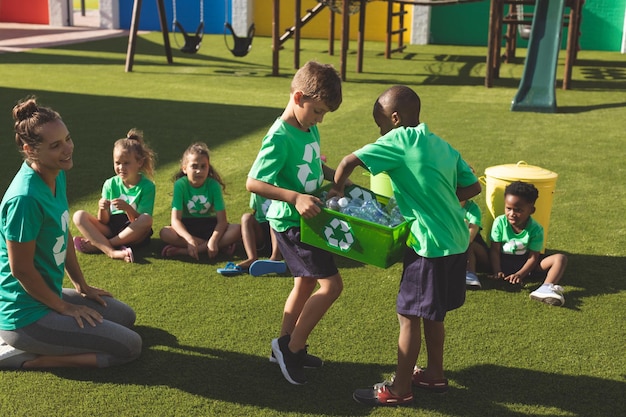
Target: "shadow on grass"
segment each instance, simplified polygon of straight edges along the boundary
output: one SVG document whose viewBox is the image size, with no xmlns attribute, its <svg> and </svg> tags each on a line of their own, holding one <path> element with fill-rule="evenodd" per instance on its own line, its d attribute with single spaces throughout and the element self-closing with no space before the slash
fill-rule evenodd
<svg viewBox="0 0 626 417">
<path fill-rule="evenodd" d="M 567 256 L 568 262 L 564 275 L 559 283 L 565 290 L 566 303 L 563 307 L 574 310 L 579 310 L 584 298 L 618 293 L 626 290 L 626 281 L 615 278 L 621 276 L 626 269 L 626 257 L 604 256 L 595 255 L 575 254 L 559 251 Z M 521 285 L 513 285 L 503 281 L 486 278 L 482 273 L 483 279 L 481 278 L 482 290 L 498 290 L 511 292 L 532 291 L 538 287 L 543 281 L 532 279 Z M 557 252 L 546 250 L 547 255 Z"/>
<path fill-rule="evenodd" d="M 114 141 L 124 136 L 130 128 L 136 127 L 144 131 L 146 141 L 157 153 L 159 167 L 172 162 L 178 162 L 186 147 L 196 141 L 203 141 L 212 148 L 268 126 L 280 113 L 283 109 L 256 105 L 250 106 L 200 102 L 192 102 L 68 93 L 7 88 L 0 88 L 0 108 L 11 109 L 18 100 L 33 94 L 37 96 L 41 104 L 51 107 L 59 112 L 67 125 L 74 142 L 74 167 L 68 173 L 68 197 L 70 201 L 100 189 L 104 180 L 114 175 L 112 167 L 112 149 Z M 0 189 L 5 190 L 21 164 L 21 157 L 15 149 L 14 141 L 4 141 L 0 146 L 3 163 L 0 167 Z M 249 162 L 242 160 L 242 167 L 251 165 L 256 154 L 251 153 Z M 13 136 L 8 129 L 12 125 L 7 122 L 5 126 L 9 137 Z M 226 120 L 236 120 L 238 123 L 225 123 Z"/>
<path fill-rule="evenodd" d="M 534 415 L 554 416 L 559 415 L 598 417 L 623 415 L 626 410 L 626 401 L 623 394 L 626 390 L 626 382 L 609 380 L 582 375 L 576 375 L 576 369 L 563 371 L 574 373 L 574 375 L 559 375 L 526 369 L 505 367 L 491 364 L 472 366 L 462 371 L 449 372 L 447 376 L 462 387 L 458 389 L 452 389 L 450 395 L 454 400 L 439 403 L 436 407 L 437 411 L 463 416 L 487 416 L 510 417 Z M 459 404 L 469 405 L 465 410 Z"/>
<path fill-rule="evenodd" d="M 102 369 L 92 373 L 77 369 L 54 370 L 54 374 L 63 378 L 107 384 L 150 386 L 165 386 L 208 399 L 306 415 L 319 414 L 345 416 L 369 415 L 372 409 L 355 403 L 351 397 L 354 389 L 363 388 L 380 380 L 382 375 L 388 375 L 392 370 L 388 364 L 328 363 L 321 369 L 307 370 L 308 384 L 304 386 L 293 386 L 284 380 L 277 365 L 270 363 L 265 355 L 257 356 L 203 347 L 179 345 L 175 336 L 162 330 L 150 327 L 137 327 L 144 340 L 144 353 L 138 360 L 123 367 Z M 430 411 L 458 416 L 486 416 L 513 417 L 533 415 L 570 415 L 592 417 L 622 415 L 625 408 L 626 383 L 581 375 L 559 375 L 525 369 L 486 364 L 474 366 L 460 371 L 450 371 L 447 375 L 451 382 L 450 392 L 443 397 L 416 390 L 414 409 L 422 411 Z"/>
<path fill-rule="evenodd" d="M 587 112 L 597 110 L 615 108 L 621 108 L 626 107 L 626 102 L 618 102 L 616 103 L 607 103 L 585 106 L 558 106 L 557 113 L 566 114 L 574 114 Z"/>
<path fill-rule="evenodd" d="M 565 307 L 578 310 L 583 301 L 586 297 L 619 293 L 626 290 L 626 280 L 616 278 L 623 275 L 626 270 L 626 257 L 575 254 L 563 252 L 568 256 L 568 264 L 561 283 L 566 288 L 566 302 Z M 567 285 L 579 288 L 579 289 L 567 291 Z"/>
<path fill-rule="evenodd" d="M 283 377 L 277 365 L 268 361 L 269 350 L 256 356 L 206 347 L 180 345 L 174 335 L 156 328 L 137 326 L 136 331 L 143 337 L 144 347 L 142 355 L 137 361 L 121 367 L 101 369 L 96 372 L 74 369 L 55 370 L 51 372 L 63 378 L 100 383 L 111 383 L 123 385 L 156 386 L 165 386 L 207 399 L 247 405 L 306 415 L 326 414 L 331 415 L 369 415 L 369 409 L 354 403 L 351 397 L 355 382 L 364 381 L 374 381 L 380 378 L 381 373 L 389 372 L 389 368 L 379 365 L 344 363 L 327 363 L 321 369 L 307 370 L 308 384 L 304 387 L 291 385 Z M 322 400 L 330 395 L 331 401 Z M 343 402 L 336 398 L 346 398 Z"/>
<path fill-rule="evenodd" d="M 2 55 L 2 62 L 7 64 L 88 65 L 119 65 L 120 72 L 124 72 L 128 40 L 127 36 L 118 38 L 98 40 L 72 44 L 54 46 L 38 49 L 37 53 L 10 53 Z M 170 66 L 192 66 L 221 65 L 229 67 L 237 67 L 243 65 L 259 68 L 272 68 L 267 65 L 220 56 L 224 52 L 220 50 L 218 55 L 210 55 L 210 48 L 204 48 L 202 52 L 192 55 L 179 52 L 176 48 L 172 48 L 173 64 L 168 64 L 163 45 L 141 36 L 137 38 L 133 69 L 140 70 L 142 64 Z"/>
</svg>

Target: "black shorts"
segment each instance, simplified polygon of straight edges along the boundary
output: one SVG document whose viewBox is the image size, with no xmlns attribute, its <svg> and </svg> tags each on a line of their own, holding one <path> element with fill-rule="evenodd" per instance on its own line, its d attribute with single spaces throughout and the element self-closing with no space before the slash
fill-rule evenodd
<svg viewBox="0 0 626 417">
<path fill-rule="evenodd" d="M 112 233 L 112 236 L 116 236 L 125 229 L 131 224 L 126 213 L 118 213 L 110 216 L 108 226 Z M 153 234 L 153 229 L 151 229 L 150 232 L 146 238 L 140 242 L 131 244 L 128 246 L 134 247 L 138 247 L 147 245 L 150 243 L 150 239 Z"/>
<path fill-rule="evenodd" d="M 293 227 L 284 232 L 275 232 L 279 248 L 286 264 L 294 277 L 325 278 L 338 274 L 333 255 L 329 252 L 302 242 L 300 238 L 300 227 Z"/>
<path fill-rule="evenodd" d="M 190 234 L 195 237 L 205 240 L 209 240 L 217 224 L 217 217 L 189 217 L 187 218 L 182 218 L 182 222 L 185 227 Z"/>
<path fill-rule="evenodd" d="M 500 257 L 500 267 L 505 276 L 513 274 L 519 271 L 523 266 L 528 259 L 528 254 L 521 255 L 501 254 Z M 525 280 L 540 280 L 544 279 L 547 275 L 547 271 L 543 271 L 537 266 L 534 270 L 530 272 L 530 273 Z M 546 256 L 542 255 L 541 254 L 539 262 Z"/>
</svg>

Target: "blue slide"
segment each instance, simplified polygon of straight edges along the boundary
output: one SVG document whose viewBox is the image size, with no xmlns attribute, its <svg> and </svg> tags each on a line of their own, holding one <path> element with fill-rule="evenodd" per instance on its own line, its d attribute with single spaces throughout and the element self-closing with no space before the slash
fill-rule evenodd
<svg viewBox="0 0 626 417">
<path fill-rule="evenodd" d="M 511 107 L 511 111 L 529 111 L 549 113 L 556 113 L 556 100 L 555 93 L 556 71 L 561 43 L 562 26 L 566 0 L 537 0 L 535 7 L 531 31 L 523 74 L 518 91 L 513 100 Z"/>
</svg>

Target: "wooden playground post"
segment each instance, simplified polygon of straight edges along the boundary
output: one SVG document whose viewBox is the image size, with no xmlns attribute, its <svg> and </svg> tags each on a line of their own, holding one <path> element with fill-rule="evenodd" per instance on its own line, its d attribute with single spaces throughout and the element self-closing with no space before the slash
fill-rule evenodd
<svg viewBox="0 0 626 417">
<path fill-rule="evenodd" d="M 125 72 L 131 72 L 134 62 L 134 58 L 136 47 L 136 42 L 140 16 L 141 12 L 142 0 L 135 0 L 134 3 L 127 52 L 125 68 Z M 165 9 L 163 0 L 156 0 L 161 29 L 163 36 L 166 57 L 168 64 L 172 64 L 173 61 L 166 19 Z"/>
<path fill-rule="evenodd" d="M 335 27 L 335 15 L 334 11 L 331 10 L 333 9 L 329 9 L 330 13 L 329 20 L 329 43 L 328 52 L 330 56 L 334 55 L 334 49 Z"/>
<path fill-rule="evenodd" d="M 279 29 L 278 27 L 280 23 L 280 0 L 273 0 L 273 13 L 272 36 L 272 76 L 279 76 L 279 52 L 281 47 L 280 40 Z"/>
<path fill-rule="evenodd" d="M 366 4 L 367 0 L 360 0 L 359 19 L 358 45 L 357 48 L 357 73 L 361 73 L 363 70 L 363 51 L 365 35 L 365 30 Z"/>
<path fill-rule="evenodd" d="M 295 8 L 294 31 L 294 69 L 298 69 L 300 66 L 300 50 L 301 30 L 301 26 L 302 26 L 300 17 L 301 13 L 301 0 L 295 0 Z"/>
<path fill-rule="evenodd" d="M 491 0 L 490 9 L 488 44 L 487 57 L 486 61 L 487 65 L 485 79 L 485 87 L 490 88 L 493 84 L 493 80 L 499 78 L 501 59 L 500 54 L 502 39 L 502 28 L 505 23 L 510 26 L 525 23 L 521 20 L 505 16 L 504 9 L 504 4 L 515 5 L 533 5 L 537 2 L 534 0 Z M 580 29 L 580 24 L 582 13 L 582 8 L 585 0 L 567 0 L 564 5 L 570 8 L 569 14 L 565 16 L 563 22 L 567 21 L 568 32 L 565 65 L 563 80 L 562 89 L 570 89 L 572 70 L 576 56 L 579 43 Z M 512 37 L 516 36 L 515 31 L 507 31 L 509 38 L 506 45 L 506 57 L 515 56 L 515 41 Z"/>
<path fill-rule="evenodd" d="M 340 74 L 342 81 L 346 80 L 347 53 L 349 46 L 349 8 L 350 2 L 347 0 L 342 1 L 342 30 L 341 43 L 340 66 Z"/>
</svg>

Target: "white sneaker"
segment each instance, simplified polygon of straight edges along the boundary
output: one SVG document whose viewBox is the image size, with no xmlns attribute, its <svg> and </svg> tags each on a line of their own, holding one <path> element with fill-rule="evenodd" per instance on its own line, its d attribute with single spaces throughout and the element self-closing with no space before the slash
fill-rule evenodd
<svg viewBox="0 0 626 417">
<path fill-rule="evenodd" d="M 22 364 L 27 361 L 34 359 L 37 355 L 17 349 L 9 345 L 2 341 L 0 344 L 0 369 L 17 369 L 21 368 Z"/>
<path fill-rule="evenodd" d="M 466 286 L 471 289 L 479 289 L 481 288 L 481 284 L 477 276 L 473 273 L 468 271 L 467 273 L 466 271 Z"/>
<path fill-rule="evenodd" d="M 561 286 L 552 284 L 544 284 L 534 291 L 530 293 L 530 298 L 539 301 L 555 306 L 562 306 L 565 301 L 564 297 L 562 293 L 563 289 Z"/>
</svg>

